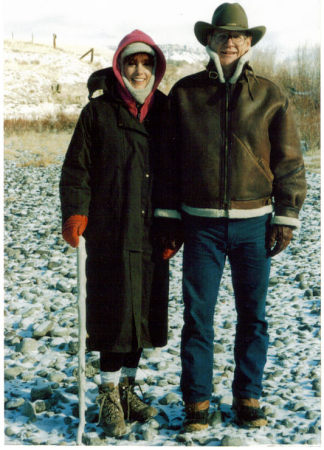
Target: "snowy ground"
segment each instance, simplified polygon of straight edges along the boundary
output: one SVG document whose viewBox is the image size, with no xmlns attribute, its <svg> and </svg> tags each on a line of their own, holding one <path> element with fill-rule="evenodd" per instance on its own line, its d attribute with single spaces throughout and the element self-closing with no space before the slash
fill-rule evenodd
<svg viewBox="0 0 324 450">
<path fill-rule="evenodd" d="M 267 307 L 270 327 L 270 350 L 265 373 L 262 403 L 269 418 L 269 426 L 257 431 L 241 429 L 234 424 L 231 409 L 231 382 L 233 374 L 233 344 L 235 317 L 230 271 L 226 268 L 215 316 L 215 346 L 214 387 L 209 430 L 196 434 L 181 434 L 183 409 L 179 387 L 180 367 L 179 347 L 182 322 L 181 277 L 181 251 L 171 262 L 170 272 L 171 288 L 169 312 L 169 343 L 165 348 L 146 350 L 140 364 L 139 379 L 145 398 L 160 410 L 158 417 L 145 425 L 129 424 L 128 434 L 119 440 L 104 437 L 101 428 L 96 425 L 98 410 L 95 400 L 99 381 L 98 368 L 98 353 L 87 353 L 87 422 L 84 442 L 89 445 L 161 445 L 165 446 L 190 445 L 224 446 L 229 445 L 320 445 L 320 174 L 308 173 L 308 195 L 301 215 L 302 228 L 288 249 L 274 259 Z M 61 160 L 56 165 L 45 167 L 20 167 L 20 163 L 29 159 L 28 148 L 20 147 L 20 158 L 17 163 L 5 161 L 5 194 L 4 277 L 5 299 L 4 309 L 5 417 L 5 439 L 7 445 L 74 445 L 78 423 L 77 361 L 76 251 L 68 247 L 61 237 L 60 211 L 58 195 L 58 184 Z M 41 46 L 10 44 L 5 45 L 5 62 L 4 116 L 34 118 L 63 111 L 78 112 L 86 101 L 85 80 L 96 67 L 78 58 L 86 48 L 78 53 L 55 51 Z M 98 65 L 108 66 L 109 54 L 103 53 Z"/>
<path fill-rule="evenodd" d="M 320 279 L 319 253 L 320 231 L 319 175 L 308 173 L 308 196 L 301 216 L 303 224 L 299 234 L 284 253 L 273 259 L 270 291 L 268 301 L 268 313 L 270 328 L 270 351 L 265 373 L 263 404 L 269 418 L 269 426 L 257 431 L 241 429 L 234 424 L 231 411 L 231 383 L 233 372 L 233 341 L 235 322 L 232 288 L 228 266 L 225 272 L 215 316 L 215 344 L 214 389 L 211 411 L 211 426 L 208 431 L 195 434 L 183 434 L 180 430 L 183 412 L 179 383 L 180 369 L 179 349 L 182 320 L 181 283 L 181 252 L 171 262 L 171 281 L 169 343 L 165 348 L 146 351 L 140 365 L 139 378 L 144 395 L 160 412 L 156 419 L 145 425 L 129 424 L 129 432 L 120 440 L 105 438 L 100 427 L 96 425 L 98 409 L 95 400 L 98 382 L 98 353 L 87 353 L 87 419 L 85 442 L 89 445 L 198 445 L 309 444 L 320 445 Z M 12 162 L 5 165 L 5 330 L 5 432 L 7 444 L 74 445 L 77 431 L 77 355 L 76 252 L 65 244 L 60 235 L 60 221 L 58 191 L 59 165 L 46 168 L 18 167 Z"/>
</svg>

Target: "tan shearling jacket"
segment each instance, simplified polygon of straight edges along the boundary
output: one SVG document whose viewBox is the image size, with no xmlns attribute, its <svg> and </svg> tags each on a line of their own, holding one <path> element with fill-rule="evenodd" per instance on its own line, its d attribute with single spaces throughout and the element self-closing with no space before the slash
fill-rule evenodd
<svg viewBox="0 0 324 450">
<path fill-rule="evenodd" d="M 159 164 L 161 172 L 160 178 L 163 182 L 162 191 L 157 203 L 159 207 L 155 212 L 156 216 L 177 217 L 176 211 L 202 216 L 216 217 L 245 218 L 258 216 L 274 211 L 274 223 L 299 227 L 298 215 L 306 194 L 305 171 L 299 138 L 290 103 L 285 93 L 274 83 L 265 78 L 254 75 L 251 67 L 246 63 L 235 83 L 221 82 L 214 65 L 211 61 L 206 70 L 182 79 L 172 88 L 169 97 L 168 132 L 169 136 L 168 145 L 161 151 Z"/>
</svg>

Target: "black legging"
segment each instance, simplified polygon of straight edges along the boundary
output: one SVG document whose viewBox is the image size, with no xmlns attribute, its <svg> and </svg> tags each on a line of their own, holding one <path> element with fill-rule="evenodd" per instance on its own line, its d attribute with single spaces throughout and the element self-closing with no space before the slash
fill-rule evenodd
<svg viewBox="0 0 324 450">
<path fill-rule="evenodd" d="M 119 370 L 123 367 L 132 368 L 137 368 L 142 353 L 142 349 L 140 349 L 135 352 L 125 353 L 118 353 L 106 351 L 100 351 L 100 370 L 104 372 L 114 372 Z"/>
</svg>

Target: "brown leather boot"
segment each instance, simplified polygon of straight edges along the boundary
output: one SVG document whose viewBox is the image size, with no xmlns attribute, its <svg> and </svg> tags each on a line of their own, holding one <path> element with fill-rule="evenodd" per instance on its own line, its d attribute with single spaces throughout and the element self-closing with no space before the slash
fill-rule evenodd
<svg viewBox="0 0 324 450">
<path fill-rule="evenodd" d="M 119 390 L 121 403 L 124 413 L 125 420 L 144 422 L 157 415 L 158 414 L 158 410 L 152 406 L 148 405 L 136 394 L 134 390 L 135 386 L 135 380 L 132 378 L 125 378 L 119 385 Z"/>
<path fill-rule="evenodd" d="M 99 386 L 99 394 L 96 400 L 100 406 L 99 415 L 99 422 L 103 429 L 106 434 L 113 437 L 119 437 L 125 434 L 127 430 L 124 419 L 124 415 L 120 400 L 119 388 L 112 383 L 107 384 Z"/>
<path fill-rule="evenodd" d="M 233 398 L 233 402 L 232 407 L 235 413 L 235 420 L 239 426 L 246 426 L 250 428 L 256 428 L 261 427 L 267 425 L 267 420 L 265 415 L 260 406 L 259 400 L 254 398 L 250 398 L 242 399 Z"/>
<path fill-rule="evenodd" d="M 185 403 L 185 411 L 186 415 L 184 423 L 184 432 L 191 432 L 200 431 L 208 428 L 208 419 L 209 405 L 210 403 L 208 399 L 204 401 L 195 403 Z"/>
</svg>

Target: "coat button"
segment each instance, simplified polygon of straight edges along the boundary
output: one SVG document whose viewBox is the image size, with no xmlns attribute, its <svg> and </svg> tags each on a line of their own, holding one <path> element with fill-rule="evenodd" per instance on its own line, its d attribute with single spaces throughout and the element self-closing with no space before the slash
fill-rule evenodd
<svg viewBox="0 0 324 450">
<path fill-rule="evenodd" d="M 145 211 L 143 210 L 141 212 L 143 216 L 145 213 Z"/>
<path fill-rule="evenodd" d="M 145 176 L 147 178 L 151 177 L 150 176 L 149 173 L 146 173 Z"/>
</svg>

